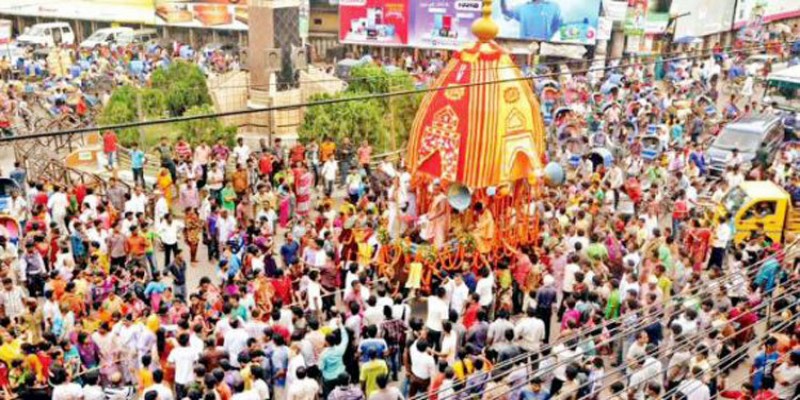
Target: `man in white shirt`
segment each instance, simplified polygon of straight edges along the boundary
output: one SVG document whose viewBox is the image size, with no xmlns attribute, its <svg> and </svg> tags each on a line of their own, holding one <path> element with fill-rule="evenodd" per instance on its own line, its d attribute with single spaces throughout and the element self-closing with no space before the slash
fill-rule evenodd
<svg viewBox="0 0 800 400">
<path fill-rule="evenodd" d="M 317 398 L 317 394 L 319 390 L 319 385 L 314 379 L 307 377 L 306 367 L 300 367 L 295 371 L 296 379 L 294 383 L 288 389 L 287 400 L 314 400 Z"/>
<path fill-rule="evenodd" d="M 488 268 L 484 267 L 480 272 L 481 276 L 476 285 L 476 292 L 479 296 L 479 302 L 480 306 L 490 308 L 494 299 L 494 288 L 495 284 L 494 277 Z"/>
<path fill-rule="evenodd" d="M 712 248 L 710 257 L 708 263 L 708 267 L 716 266 L 716 267 L 721 268 L 725 255 L 727 247 L 732 235 L 730 227 L 727 220 L 723 217 L 718 218 L 718 226 L 715 231 L 714 237 L 712 243 Z"/>
<path fill-rule="evenodd" d="M 782 400 L 794 398 L 794 395 L 800 382 L 800 352 L 794 351 L 790 353 L 787 361 L 780 365 L 775 369 L 774 374 L 776 384 L 774 389 L 777 397 Z"/>
<path fill-rule="evenodd" d="M 409 398 L 412 398 L 419 393 L 427 393 L 432 376 L 436 373 L 436 363 L 433 357 L 429 352 L 428 342 L 423 339 L 415 341 L 409 351 L 411 367 L 411 372 L 409 392 Z"/>
<path fill-rule="evenodd" d="M 171 389 L 163 384 L 164 375 L 162 370 L 158 369 L 153 372 L 152 376 L 153 378 L 153 384 L 144 389 L 143 392 L 146 393 L 151 391 L 155 391 L 158 395 L 158 400 L 175 400 L 174 396 Z"/>
<path fill-rule="evenodd" d="M 230 214 L 227 210 L 223 208 L 220 212 L 220 216 L 217 222 L 218 236 L 218 240 L 220 244 L 224 245 L 228 241 L 235 230 L 236 226 L 236 220 L 234 216 Z"/>
<path fill-rule="evenodd" d="M 321 171 L 321 175 L 323 176 L 325 192 L 328 197 L 332 194 L 334 184 L 338 170 L 338 165 L 336 161 L 331 157 L 323 164 Z"/>
<path fill-rule="evenodd" d="M 238 368 L 239 366 L 238 356 L 243 350 L 247 348 L 247 342 L 250 337 L 245 329 L 241 327 L 241 323 L 237 318 L 230 321 L 231 329 L 224 334 L 224 340 L 223 347 L 227 352 L 230 358 L 231 365 Z"/>
<path fill-rule="evenodd" d="M 129 200 L 125 202 L 125 212 L 131 212 L 135 214 L 140 213 L 144 213 L 145 211 L 148 200 L 146 195 L 143 192 L 141 187 L 137 186 L 134 190 L 133 194 Z"/>
<path fill-rule="evenodd" d="M 426 326 L 428 330 L 428 334 L 427 338 L 429 343 L 435 348 L 439 348 L 441 336 L 443 328 L 442 323 L 448 319 L 449 315 L 449 308 L 444 299 L 446 292 L 445 288 L 441 286 L 437 286 L 435 290 L 435 296 L 429 296 L 427 302 L 427 313 Z"/>
<path fill-rule="evenodd" d="M 453 280 L 454 284 L 450 299 L 450 309 L 456 311 L 460 316 L 463 311 L 466 303 L 469 296 L 469 289 L 463 279 L 462 274 L 456 274 Z"/>
<path fill-rule="evenodd" d="M 250 155 L 250 149 L 244 142 L 243 138 L 237 138 L 237 145 L 233 148 L 233 152 L 235 156 L 237 165 L 245 165 Z"/>
<path fill-rule="evenodd" d="M 167 267 L 171 266 L 172 257 L 177 255 L 178 247 L 178 239 L 179 235 L 183 230 L 183 224 L 174 220 L 171 214 L 167 213 L 164 218 L 164 221 L 159 225 L 158 230 L 159 236 L 164 248 L 164 266 Z"/>
<path fill-rule="evenodd" d="M 545 336 L 545 326 L 543 321 L 536 317 L 536 311 L 534 307 L 529 307 L 526 312 L 526 317 L 521 318 L 514 327 L 515 341 L 521 348 L 527 352 L 538 352 L 540 348 L 541 343 Z"/>
<path fill-rule="evenodd" d="M 178 336 L 178 341 L 179 347 L 173 349 L 168 356 L 167 362 L 174 365 L 175 371 L 175 378 L 174 376 L 176 397 L 182 400 L 187 394 L 187 387 L 195 379 L 193 367 L 199 356 L 189 345 L 189 334 L 183 333 Z"/>
<path fill-rule="evenodd" d="M 691 376 L 680 384 L 677 389 L 680 394 L 684 395 L 686 400 L 710 400 L 711 398 L 710 391 L 707 385 L 698 378 L 703 374 L 702 368 L 696 366 L 692 369 Z"/>
</svg>

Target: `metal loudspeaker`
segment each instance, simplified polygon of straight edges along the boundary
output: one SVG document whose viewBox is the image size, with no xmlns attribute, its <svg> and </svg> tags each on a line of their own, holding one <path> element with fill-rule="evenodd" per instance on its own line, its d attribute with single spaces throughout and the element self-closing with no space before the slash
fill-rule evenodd
<svg viewBox="0 0 800 400">
<path fill-rule="evenodd" d="M 472 194 L 467 186 L 460 184 L 454 184 L 449 187 L 448 192 L 448 202 L 452 208 L 460 212 L 462 212 L 468 209 L 471 203 Z"/>
</svg>

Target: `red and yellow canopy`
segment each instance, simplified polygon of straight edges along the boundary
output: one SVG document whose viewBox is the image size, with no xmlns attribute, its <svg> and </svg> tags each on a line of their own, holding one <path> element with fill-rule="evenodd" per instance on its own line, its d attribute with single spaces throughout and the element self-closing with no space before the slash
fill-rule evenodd
<svg viewBox="0 0 800 400">
<path fill-rule="evenodd" d="M 532 178 L 541 167 L 545 143 L 545 129 L 539 106 L 529 81 L 522 79 L 523 75 L 511 59 L 507 51 L 495 42 L 496 28 L 491 21 L 485 18 L 475 22 L 472 30 L 480 40 L 457 54 L 449 63 L 436 81 L 434 87 L 442 89 L 429 92 L 421 104 L 412 128 L 407 161 L 413 175 L 424 174 L 452 183 L 463 184 L 472 189 L 501 185 L 519 180 Z"/>
</svg>

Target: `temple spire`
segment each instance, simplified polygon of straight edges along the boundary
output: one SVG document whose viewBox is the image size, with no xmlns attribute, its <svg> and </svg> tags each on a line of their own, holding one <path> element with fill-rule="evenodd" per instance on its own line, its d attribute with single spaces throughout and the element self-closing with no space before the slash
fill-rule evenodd
<svg viewBox="0 0 800 400">
<path fill-rule="evenodd" d="M 475 21 L 472 26 L 472 33 L 478 38 L 480 42 L 487 42 L 496 38 L 499 32 L 499 28 L 492 18 L 492 0 L 483 0 L 483 17 Z"/>
</svg>

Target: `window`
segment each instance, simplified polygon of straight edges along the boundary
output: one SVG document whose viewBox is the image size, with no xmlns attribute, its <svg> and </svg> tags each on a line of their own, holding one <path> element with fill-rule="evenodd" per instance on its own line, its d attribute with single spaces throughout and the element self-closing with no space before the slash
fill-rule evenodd
<svg viewBox="0 0 800 400">
<path fill-rule="evenodd" d="M 323 22 L 322 19 L 316 18 L 314 20 L 314 25 L 322 25 Z"/>
<path fill-rule="evenodd" d="M 777 201 L 759 201 L 747 210 L 743 216 L 742 220 L 746 220 L 754 218 L 761 219 L 768 217 L 775 214 L 777 207 Z"/>
</svg>

